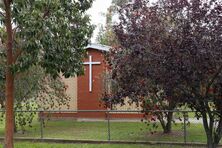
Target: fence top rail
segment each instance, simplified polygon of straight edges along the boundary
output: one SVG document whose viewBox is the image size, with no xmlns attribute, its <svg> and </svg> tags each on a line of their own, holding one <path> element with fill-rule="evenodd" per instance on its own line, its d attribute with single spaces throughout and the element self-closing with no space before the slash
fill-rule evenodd
<svg viewBox="0 0 222 148">
<path fill-rule="evenodd" d="M 40 112 L 49 113 L 61 113 L 61 112 L 65 113 L 69 113 L 84 112 L 97 112 L 114 113 L 150 113 L 167 112 L 174 112 L 185 113 L 194 112 L 196 111 L 188 110 L 14 110 L 14 112 L 37 112 L 42 113 Z M 0 112 L 5 112 L 5 110 L 0 110 Z"/>
</svg>

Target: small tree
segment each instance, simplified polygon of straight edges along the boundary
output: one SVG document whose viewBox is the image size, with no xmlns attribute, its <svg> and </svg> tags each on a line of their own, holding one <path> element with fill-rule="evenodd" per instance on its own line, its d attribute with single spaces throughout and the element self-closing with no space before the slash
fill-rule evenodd
<svg viewBox="0 0 222 148">
<path fill-rule="evenodd" d="M 61 73 L 66 77 L 82 73 L 82 62 L 84 50 L 83 49 L 87 44 L 89 37 L 91 37 L 92 27 L 89 22 L 89 17 L 84 13 L 91 5 L 92 0 L 79 0 L 75 1 L 71 0 L 53 0 L 53 1 L 37 0 L 39 1 L 31 0 L 14 1 L 10 0 L 3 0 L 1 4 L 1 15 L 2 29 L 5 34 L 5 38 L 2 38 L 3 45 L 6 55 L 6 88 L 6 104 L 5 106 L 6 110 L 5 147 L 9 148 L 13 148 L 13 129 L 14 125 L 12 121 L 14 116 L 13 112 L 14 102 L 14 79 L 17 74 L 27 70 L 33 65 L 40 65 L 46 72 L 51 74 L 53 77 L 57 77 Z"/>
<path fill-rule="evenodd" d="M 15 99 L 14 108 L 16 110 L 22 110 L 31 111 L 29 112 L 16 112 L 14 116 L 15 118 L 14 132 L 18 132 L 17 131 L 19 127 L 20 127 L 23 133 L 24 132 L 27 125 L 31 126 L 33 120 L 36 114 L 37 113 L 32 111 L 35 110 L 43 110 L 60 109 L 61 107 L 65 108 L 69 108 L 70 98 L 70 97 L 66 95 L 65 86 L 61 79 L 59 78 L 54 79 L 49 75 L 44 73 L 44 71 L 41 67 L 35 66 L 34 66 L 25 72 L 16 76 L 15 79 L 15 90 L 14 95 Z M 5 103 L 5 98 L 0 98 L 2 103 Z M 3 104 L 2 109 L 4 109 L 4 105 Z"/>
</svg>

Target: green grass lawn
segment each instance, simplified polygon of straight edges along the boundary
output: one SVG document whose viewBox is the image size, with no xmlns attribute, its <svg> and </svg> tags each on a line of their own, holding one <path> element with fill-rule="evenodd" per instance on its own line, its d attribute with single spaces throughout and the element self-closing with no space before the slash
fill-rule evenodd
<svg viewBox="0 0 222 148">
<path fill-rule="evenodd" d="M 46 121 L 44 130 L 43 132 L 44 138 L 52 138 L 71 139 L 86 140 L 84 139 L 91 140 L 107 140 L 108 136 L 107 131 L 107 122 L 88 122 L 66 121 Z M 183 133 L 183 128 L 182 124 L 173 125 L 173 132 L 170 134 L 162 134 L 162 130 L 160 126 L 155 130 L 156 132 L 152 134 L 149 130 L 150 129 L 145 123 L 139 122 L 110 122 L 111 132 L 111 140 L 139 141 L 166 141 L 179 142 L 183 142 L 184 138 Z M 206 137 L 203 128 L 201 124 L 192 124 L 187 127 L 187 142 L 206 142 Z M 29 137 L 40 138 L 40 125 L 38 121 L 34 122 L 32 127 L 27 127 L 25 133 L 19 132 L 15 134 L 15 137 Z M 4 127 L 3 124 L 0 128 L 0 136 L 4 136 Z"/>
<path fill-rule="evenodd" d="M 146 148 L 172 148 L 172 145 L 131 145 L 121 144 L 123 145 L 117 144 L 61 144 L 43 143 L 31 143 L 25 142 L 21 143 L 21 142 L 19 143 L 15 143 L 15 148 L 47 148 L 121 148 Z M 173 146 L 173 148 L 191 148 L 193 147 L 177 146 Z M 2 144 L 1 147 L 2 148 Z"/>
<path fill-rule="evenodd" d="M 45 126 L 43 132 L 44 138 L 53 138 L 73 140 L 108 140 L 107 121 L 93 122 L 80 122 L 73 120 L 45 120 Z M 130 141 L 155 141 L 178 142 L 184 142 L 183 124 L 173 124 L 172 133 L 168 134 L 163 134 L 160 124 L 153 134 L 150 130 L 151 123 L 149 127 L 144 122 L 119 122 L 110 120 L 111 140 Z M 74 144 L 42 143 L 20 142 L 15 142 L 15 148 L 25 148 L 23 147 L 32 148 L 94 148 L 141 148 L 145 147 L 152 148 L 170 148 L 172 147 L 177 148 L 181 148 L 185 146 L 159 145 L 145 145 L 133 144 L 129 145 L 123 144 Z M 197 124 L 191 123 L 187 128 L 187 142 L 201 142 L 206 143 L 206 138 L 204 130 L 202 124 Z M 36 116 L 31 128 L 27 126 L 24 134 L 20 131 L 14 135 L 15 137 L 19 137 L 40 138 L 40 124 Z M 0 122 L 0 137 L 4 137 L 4 122 Z M 181 114 L 173 114 L 176 119 L 184 116 Z M 188 113 L 189 117 L 194 118 L 195 114 L 193 113 Z M 0 143 L 0 148 L 3 146 Z"/>
</svg>

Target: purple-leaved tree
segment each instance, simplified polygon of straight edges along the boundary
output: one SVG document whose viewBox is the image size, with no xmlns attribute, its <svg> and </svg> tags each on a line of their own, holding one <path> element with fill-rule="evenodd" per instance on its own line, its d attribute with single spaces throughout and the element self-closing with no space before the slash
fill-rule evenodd
<svg viewBox="0 0 222 148">
<path fill-rule="evenodd" d="M 123 103 L 123 98 L 129 97 L 131 102 L 142 102 L 143 109 L 174 109 L 178 106 L 186 104 L 192 109 L 196 111 L 197 118 L 202 118 L 204 127 L 206 134 L 208 147 L 216 147 L 220 141 L 222 134 L 222 40 L 222 2 L 218 0 L 162 0 L 152 4 L 147 0 L 135 0 L 134 3 L 123 5 L 119 10 L 119 20 L 118 24 L 113 26 L 120 45 L 119 47 L 113 48 L 108 57 L 108 61 L 112 71 L 112 78 L 115 83 L 115 90 L 112 94 L 108 96 L 107 101 L 111 101 L 114 103 Z M 171 123 L 172 115 L 167 113 L 167 121 Z"/>
</svg>

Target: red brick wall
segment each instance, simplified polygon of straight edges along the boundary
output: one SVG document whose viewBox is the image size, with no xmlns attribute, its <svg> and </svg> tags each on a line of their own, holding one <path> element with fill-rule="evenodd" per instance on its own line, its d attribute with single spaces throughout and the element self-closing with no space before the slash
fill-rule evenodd
<svg viewBox="0 0 222 148">
<path fill-rule="evenodd" d="M 84 118 L 91 119 L 95 118 L 96 119 L 105 119 L 107 118 L 106 113 L 100 112 L 80 112 L 82 113 L 78 112 L 80 113 L 44 113 L 43 112 L 42 117 L 46 118 L 61 119 L 67 118 L 74 119 L 79 119 Z M 135 113 L 136 114 L 130 113 L 110 113 L 109 115 L 110 119 L 143 119 L 143 114 Z M 41 116 L 40 113 L 39 116 Z"/>
<path fill-rule="evenodd" d="M 92 57 L 92 61 L 95 62 L 101 62 L 101 64 L 99 65 L 93 65 L 92 68 L 92 92 L 89 92 L 89 65 L 84 65 L 85 70 L 85 74 L 82 76 L 78 77 L 77 83 L 78 88 L 78 92 L 77 97 L 78 98 L 77 102 L 77 106 L 78 110 L 99 110 L 104 109 L 103 106 L 103 104 L 102 106 L 100 100 L 102 93 L 103 89 L 102 86 L 103 82 L 102 81 L 102 76 L 105 69 L 104 60 L 104 56 L 102 52 L 98 50 L 92 49 L 87 49 L 88 53 L 88 54 L 84 62 L 88 62 L 89 60 L 89 55 L 93 56 Z"/>
</svg>

